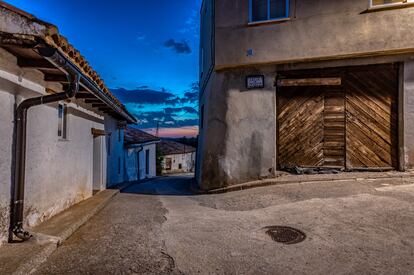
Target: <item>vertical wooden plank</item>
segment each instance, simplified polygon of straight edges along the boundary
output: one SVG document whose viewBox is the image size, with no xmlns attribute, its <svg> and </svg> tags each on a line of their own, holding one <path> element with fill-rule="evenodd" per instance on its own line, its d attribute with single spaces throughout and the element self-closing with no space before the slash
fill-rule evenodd
<svg viewBox="0 0 414 275">
<path fill-rule="evenodd" d="M 344 93 L 342 87 L 326 87 L 324 94 L 325 99 L 324 120 L 324 166 L 329 167 L 333 167 L 344 168 L 345 164 L 345 106 Z"/>
</svg>

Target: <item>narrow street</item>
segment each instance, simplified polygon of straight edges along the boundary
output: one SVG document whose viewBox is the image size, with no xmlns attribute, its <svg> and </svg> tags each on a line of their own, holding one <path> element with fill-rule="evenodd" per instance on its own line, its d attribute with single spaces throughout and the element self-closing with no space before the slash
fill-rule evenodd
<svg viewBox="0 0 414 275">
<path fill-rule="evenodd" d="M 414 184 L 406 179 L 391 182 L 386 180 L 344 181 L 325 183 L 303 183 L 273 186 L 215 195 L 194 195 L 190 190 L 191 176 L 176 176 L 159 178 L 145 183 L 133 185 L 119 194 L 99 213 L 62 245 L 37 272 L 37 274 L 181 274 L 377 274 L 409 274 L 413 272 L 412 260 L 414 255 Z M 263 228 L 272 225 L 286 225 L 302 230 L 308 236 L 303 242 L 291 245 L 280 244 L 272 241 Z"/>
</svg>

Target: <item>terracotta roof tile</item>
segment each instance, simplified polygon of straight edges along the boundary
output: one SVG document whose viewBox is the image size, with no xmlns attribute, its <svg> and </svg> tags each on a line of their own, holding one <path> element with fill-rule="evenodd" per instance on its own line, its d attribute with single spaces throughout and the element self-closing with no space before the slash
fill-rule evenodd
<svg viewBox="0 0 414 275">
<path fill-rule="evenodd" d="M 160 140 L 162 141 L 157 144 L 158 151 L 159 150 L 163 156 L 168 155 L 181 154 L 193 152 L 196 152 L 196 149 L 194 147 L 170 140 Z"/>
</svg>

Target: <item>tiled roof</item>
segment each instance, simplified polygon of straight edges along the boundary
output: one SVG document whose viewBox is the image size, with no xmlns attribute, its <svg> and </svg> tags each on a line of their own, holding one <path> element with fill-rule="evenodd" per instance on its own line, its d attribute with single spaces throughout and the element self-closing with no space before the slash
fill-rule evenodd
<svg viewBox="0 0 414 275">
<path fill-rule="evenodd" d="M 139 144 L 151 142 L 156 142 L 160 140 L 158 137 L 152 135 L 140 130 L 133 128 L 127 128 L 124 133 L 124 142 L 127 144 Z"/>
<path fill-rule="evenodd" d="M 195 152 L 196 150 L 194 147 L 170 140 L 161 140 L 157 145 L 158 150 L 160 151 L 162 155 L 167 155 L 182 154 L 186 153 Z"/>
<path fill-rule="evenodd" d="M 40 39 L 49 46 L 50 46 L 59 50 L 75 65 L 98 87 L 106 94 L 120 107 L 124 110 L 126 110 L 125 106 L 112 94 L 96 71 L 89 65 L 87 61 L 75 47 L 71 45 L 65 37 L 60 34 L 58 28 L 54 25 L 43 21 L 28 13 L 2 1 L 0 1 L 0 9 L 1 13 L 0 24 L 0 32 L 10 34 L 17 39 L 19 38 L 26 41 L 37 41 Z M 15 28 L 8 28 L 7 23 L 14 23 L 19 25 Z M 23 19 L 16 17 L 20 15 Z M 75 17 L 74 20 L 78 20 Z"/>
</svg>

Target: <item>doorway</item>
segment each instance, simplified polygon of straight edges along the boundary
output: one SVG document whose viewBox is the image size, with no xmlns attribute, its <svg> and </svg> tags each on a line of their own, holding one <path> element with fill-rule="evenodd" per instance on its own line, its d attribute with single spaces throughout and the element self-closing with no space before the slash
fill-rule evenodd
<svg viewBox="0 0 414 275">
<path fill-rule="evenodd" d="M 95 193 L 105 189 L 106 181 L 106 161 L 107 163 L 106 155 L 105 136 L 98 136 L 93 138 L 93 192 Z"/>
</svg>

